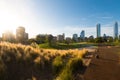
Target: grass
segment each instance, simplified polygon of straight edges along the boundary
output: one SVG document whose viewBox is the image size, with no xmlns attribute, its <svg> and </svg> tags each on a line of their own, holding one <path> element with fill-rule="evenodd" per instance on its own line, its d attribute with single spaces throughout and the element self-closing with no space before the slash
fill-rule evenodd
<svg viewBox="0 0 120 80">
<path fill-rule="evenodd" d="M 70 43 L 69 45 L 64 43 L 57 43 L 56 45 L 50 46 L 49 47 L 48 43 L 40 44 L 39 45 L 40 48 L 49 49 L 69 49 L 82 48 L 92 46 L 96 46 L 98 44 L 92 43 L 88 43 L 85 42 L 81 43 Z"/>
<path fill-rule="evenodd" d="M 65 67 L 64 65 L 64 68 L 61 73 L 57 76 L 56 80 L 74 80 L 74 74 L 80 70 L 82 69 L 83 65 L 82 59 L 78 57 L 77 58 L 73 58 L 69 59 L 68 63 L 67 63 Z"/>
<path fill-rule="evenodd" d="M 61 73 L 55 80 L 73 80 L 73 78 L 71 70 L 67 69 L 66 67 Z"/>
<path fill-rule="evenodd" d="M 59 74 L 57 73 L 61 72 L 62 69 L 64 65 L 63 61 L 61 56 L 57 56 L 53 61 L 52 65 L 53 65 L 54 74 Z"/>
<path fill-rule="evenodd" d="M 37 80 L 45 80 L 49 78 L 51 80 L 57 79 L 59 77 L 64 76 L 62 80 L 68 80 L 72 79 L 74 75 L 74 71 L 77 71 L 78 69 L 77 67 L 83 65 L 80 65 L 83 57 L 87 52 L 87 50 L 86 49 L 80 50 L 76 49 L 74 50 L 68 49 L 70 50 L 64 50 L 48 49 L 44 49 L 37 47 L 33 47 L 28 45 L 16 44 L 5 42 L 0 42 L 0 80 L 22 80 L 33 79 L 33 78 Z M 73 70 L 68 73 L 68 70 L 65 69 Z M 67 73 L 69 74 L 66 74 Z"/>
<path fill-rule="evenodd" d="M 39 44 L 40 49 L 41 48 L 48 49 L 55 49 L 52 47 L 48 45 L 50 44 L 46 43 L 42 43 L 44 44 Z"/>
</svg>

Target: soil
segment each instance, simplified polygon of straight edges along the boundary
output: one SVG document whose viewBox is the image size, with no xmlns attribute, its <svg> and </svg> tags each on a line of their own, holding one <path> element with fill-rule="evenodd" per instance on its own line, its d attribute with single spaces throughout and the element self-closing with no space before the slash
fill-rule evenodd
<svg viewBox="0 0 120 80">
<path fill-rule="evenodd" d="M 99 47 L 97 51 L 92 58 L 91 63 L 90 63 L 88 68 L 86 70 L 84 74 L 84 80 L 120 80 L 120 47 L 119 47 L 103 46 L 101 47 Z"/>
</svg>

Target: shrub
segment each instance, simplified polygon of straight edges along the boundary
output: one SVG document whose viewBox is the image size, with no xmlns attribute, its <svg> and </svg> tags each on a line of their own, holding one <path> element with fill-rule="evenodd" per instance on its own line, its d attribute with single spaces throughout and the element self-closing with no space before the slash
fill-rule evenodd
<svg viewBox="0 0 120 80">
<path fill-rule="evenodd" d="M 73 73 L 79 70 L 83 67 L 83 62 L 81 58 L 73 58 L 71 59 L 70 59 L 67 65 L 67 66 Z"/>
<path fill-rule="evenodd" d="M 0 60 L 0 80 L 5 80 L 7 76 L 6 75 L 6 67 L 1 59 Z"/>
<path fill-rule="evenodd" d="M 77 50 L 79 49 L 73 50 L 63 50 L 45 49 L 41 49 L 32 47 L 27 45 L 17 44 L 13 44 L 5 42 L 1 42 L 0 45 L 0 80 L 18 80 L 25 80 L 32 77 L 33 75 L 38 80 L 47 80 L 45 79 L 50 78 L 50 80 L 54 79 L 52 78 L 58 76 L 56 79 L 57 80 L 73 80 L 74 72 L 75 72 L 80 69 L 83 65 L 82 60 L 83 56 L 86 52 L 86 50 Z M 54 72 L 54 74 L 50 74 L 53 72 Z M 43 76 L 47 76 L 48 77 L 43 77 Z"/>
<path fill-rule="evenodd" d="M 60 75 L 55 79 L 57 80 L 73 80 L 73 78 L 71 70 L 70 70 L 67 68 L 63 69 L 63 70 Z"/>
<path fill-rule="evenodd" d="M 53 61 L 52 66 L 53 64 L 53 69 L 55 74 L 59 72 L 60 72 L 63 67 L 64 66 L 63 61 L 61 57 L 62 56 L 57 56 Z"/>
</svg>

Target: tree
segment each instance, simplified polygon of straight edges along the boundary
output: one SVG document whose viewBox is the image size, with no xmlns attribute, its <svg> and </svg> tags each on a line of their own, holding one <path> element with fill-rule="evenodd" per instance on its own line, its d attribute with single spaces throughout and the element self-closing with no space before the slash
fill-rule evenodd
<svg viewBox="0 0 120 80">
<path fill-rule="evenodd" d="M 36 43 L 36 39 L 32 38 L 28 40 L 28 42 L 29 44 L 34 43 Z"/>
<path fill-rule="evenodd" d="M 47 39 L 46 41 L 47 38 L 47 35 L 42 34 L 38 34 L 36 37 L 36 40 L 37 44 L 46 43 Z"/>
<path fill-rule="evenodd" d="M 103 43 L 104 42 L 102 37 L 99 37 L 95 39 L 95 42 L 98 43 Z"/>
<path fill-rule="evenodd" d="M 53 37 L 52 35 L 48 35 L 48 42 L 49 46 L 52 46 L 54 44 Z"/>
<path fill-rule="evenodd" d="M 107 40 L 107 42 L 113 42 L 113 37 L 109 37 Z"/>
</svg>

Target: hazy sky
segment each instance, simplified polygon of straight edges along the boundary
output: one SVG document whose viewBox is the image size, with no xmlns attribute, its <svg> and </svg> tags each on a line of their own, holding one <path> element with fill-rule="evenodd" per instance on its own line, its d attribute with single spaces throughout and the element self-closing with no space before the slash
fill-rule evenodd
<svg viewBox="0 0 120 80">
<path fill-rule="evenodd" d="M 15 34 L 15 31 L 18 26 L 22 26 L 26 28 L 26 32 L 28 32 L 30 36 L 31 37 L 32 37 L 38 34 L 51 34 L 55 35 L 65 33 L 65 35 L 71 37 L 72 35 L 72 34 L 76 33 L 79 35 L 82 30 L 85 30 L 86 36 L 94 35 L 95 38 L 96 36 L 96 24 L 98 23 L 102 24 L 101 25 L 102 36 L 104 33 L 108 35 L 113 35 L 113 26 L 116 20 L 120 25 L 120 0 L 0 0 L 0 34 L 7 30 L 12 30 Z"/>
</svg>

